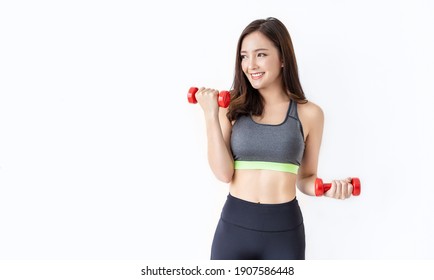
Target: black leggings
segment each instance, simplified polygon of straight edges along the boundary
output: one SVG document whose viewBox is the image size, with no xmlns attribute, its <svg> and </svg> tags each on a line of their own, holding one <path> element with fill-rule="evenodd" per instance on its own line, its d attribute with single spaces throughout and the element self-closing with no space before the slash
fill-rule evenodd
<svg viewBox="0 0 434 280">
<path fill-rule="evenodd" d="M 220 219 L 217 226 L 212 244 L 211 255 L 211 260 L 280 260 L 305 259 L 305 234 L 302 214 L 296 198 L 289 202 L 278 204 L 263 204 L 250 202 L 234 197 L 229 194 L 222 211 Z"/>
</svg>

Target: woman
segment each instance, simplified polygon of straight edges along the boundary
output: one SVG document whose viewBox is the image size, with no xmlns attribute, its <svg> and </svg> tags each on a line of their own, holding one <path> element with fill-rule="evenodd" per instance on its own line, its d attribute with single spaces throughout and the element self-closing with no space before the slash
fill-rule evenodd
<svg viewBox="0 0 434 280">
<path fill-rule="evenodd" d="M 306 99 L 299 80 L 296 59 L 289 32 L 280 20 L 273 18 L 254 20 L 244 30 L 238 40 L 235 73 L 230 106 L 226 109 L 217 107 L 218 90 L 201 87 L 196 94 L 196 99 L 203 109 L 206 122 L 208 157 L 209 164 L 213 172 L 218 179 L 229 184 L 229 192 L 214 237 L 211 253 L 211 259 L 305 259 L 305 237 L 303 219 L 296 197 L 296 186 L 305 194 L 313 196 L 323 129 L 324 117 L 321 107 Z M 349 198 L 353 189 L 349 179 L 341 180 L 333 180 L 331 188 L 324 196 L 340 199 Z"/>
</svg>

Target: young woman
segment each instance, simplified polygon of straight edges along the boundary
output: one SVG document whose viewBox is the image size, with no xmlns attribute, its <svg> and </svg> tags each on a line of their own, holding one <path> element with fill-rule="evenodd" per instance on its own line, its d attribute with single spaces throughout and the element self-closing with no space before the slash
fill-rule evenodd
<svg viewBox="0 0 434 280">
<path fill-rule="evenodd" d="M 254 20 L 242 32 L 237 45 L 235 73 L 230 106 L 226 109 L 218 107 L 217 98 L 219 91 L 208 88 L 200 88 L 195 97 L 205 113 L 209 165 L 216 177 L 220 180 L 229 184 L 229 193 L 216 229 L 211 251 L 211 259 L 305 259 L 305 237 L 303 219 L 296 197 L 296 186 L 305 194 L 313 196 L 323 129 L 324 117 L 321 108 L 306 98 L 299 80 L 296 59 L 289 32 L 282 22 L 275 18 Z M 348 198 L 352 191 L 351 178 L 341 180 L 333 180 L 331 188 L 324 196 L 340 199 Z"/>
</svg>

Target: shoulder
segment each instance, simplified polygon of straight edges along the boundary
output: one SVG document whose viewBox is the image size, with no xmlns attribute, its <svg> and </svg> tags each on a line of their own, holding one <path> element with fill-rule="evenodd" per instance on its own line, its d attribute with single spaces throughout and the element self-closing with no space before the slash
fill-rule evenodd
<svg viewBox="0 0 434 280">
<path fill-rule="evenodd" d="M 321 107 L 313 102 L 312 101 L 308 101 L 305 103 L 298 103 L 297 110 L 300 118 L 302 118 L 311 121 L 320 121 L 324 119 L 324 113 Z"/>
<path fill-rule="evenodd" d="M 306 136 L 310 134 L 315 131 L 321 132 L 323 128 L 324 122 L 324 113 L 321 107 L 313 102 L 309 101 L 305 103 L 298 103 L 297 109 L 298 113 L 298 116 Z"/>
</svg>

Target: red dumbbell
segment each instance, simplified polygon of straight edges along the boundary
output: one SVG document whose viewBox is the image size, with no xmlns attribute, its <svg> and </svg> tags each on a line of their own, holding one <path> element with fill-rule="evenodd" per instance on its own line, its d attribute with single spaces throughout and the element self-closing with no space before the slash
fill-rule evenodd
<svg viewBox="0 0 434 280">
<path fill-rule="evenodd" d="M 315 195 L 317 196 L 321 196 L 331 188 L 331 183 L 323 183 L 322 179 L 318 178 L 317 178 L 315 182 Z M 352 178 L 351 183 L 353 186 L 353 188 L 352 195 L 356 196 L 360 195 L 361 189 L 361 184 L 359 179 L 357 178 Z"/>
<path fill-rule="evenodd" d="M 218 105 L 221 107 L 226 108 L 229 106 L 230 100 L 230 92 L 228 91 L 221 91 L 218 96 Z M 189 103 L 196 104 L 197 102 L 195 95 L 198 90 L 198 88 L 196 87 L 191 87 L 188 92 L 187 96 L 188 100 Z"/>
</svg>

